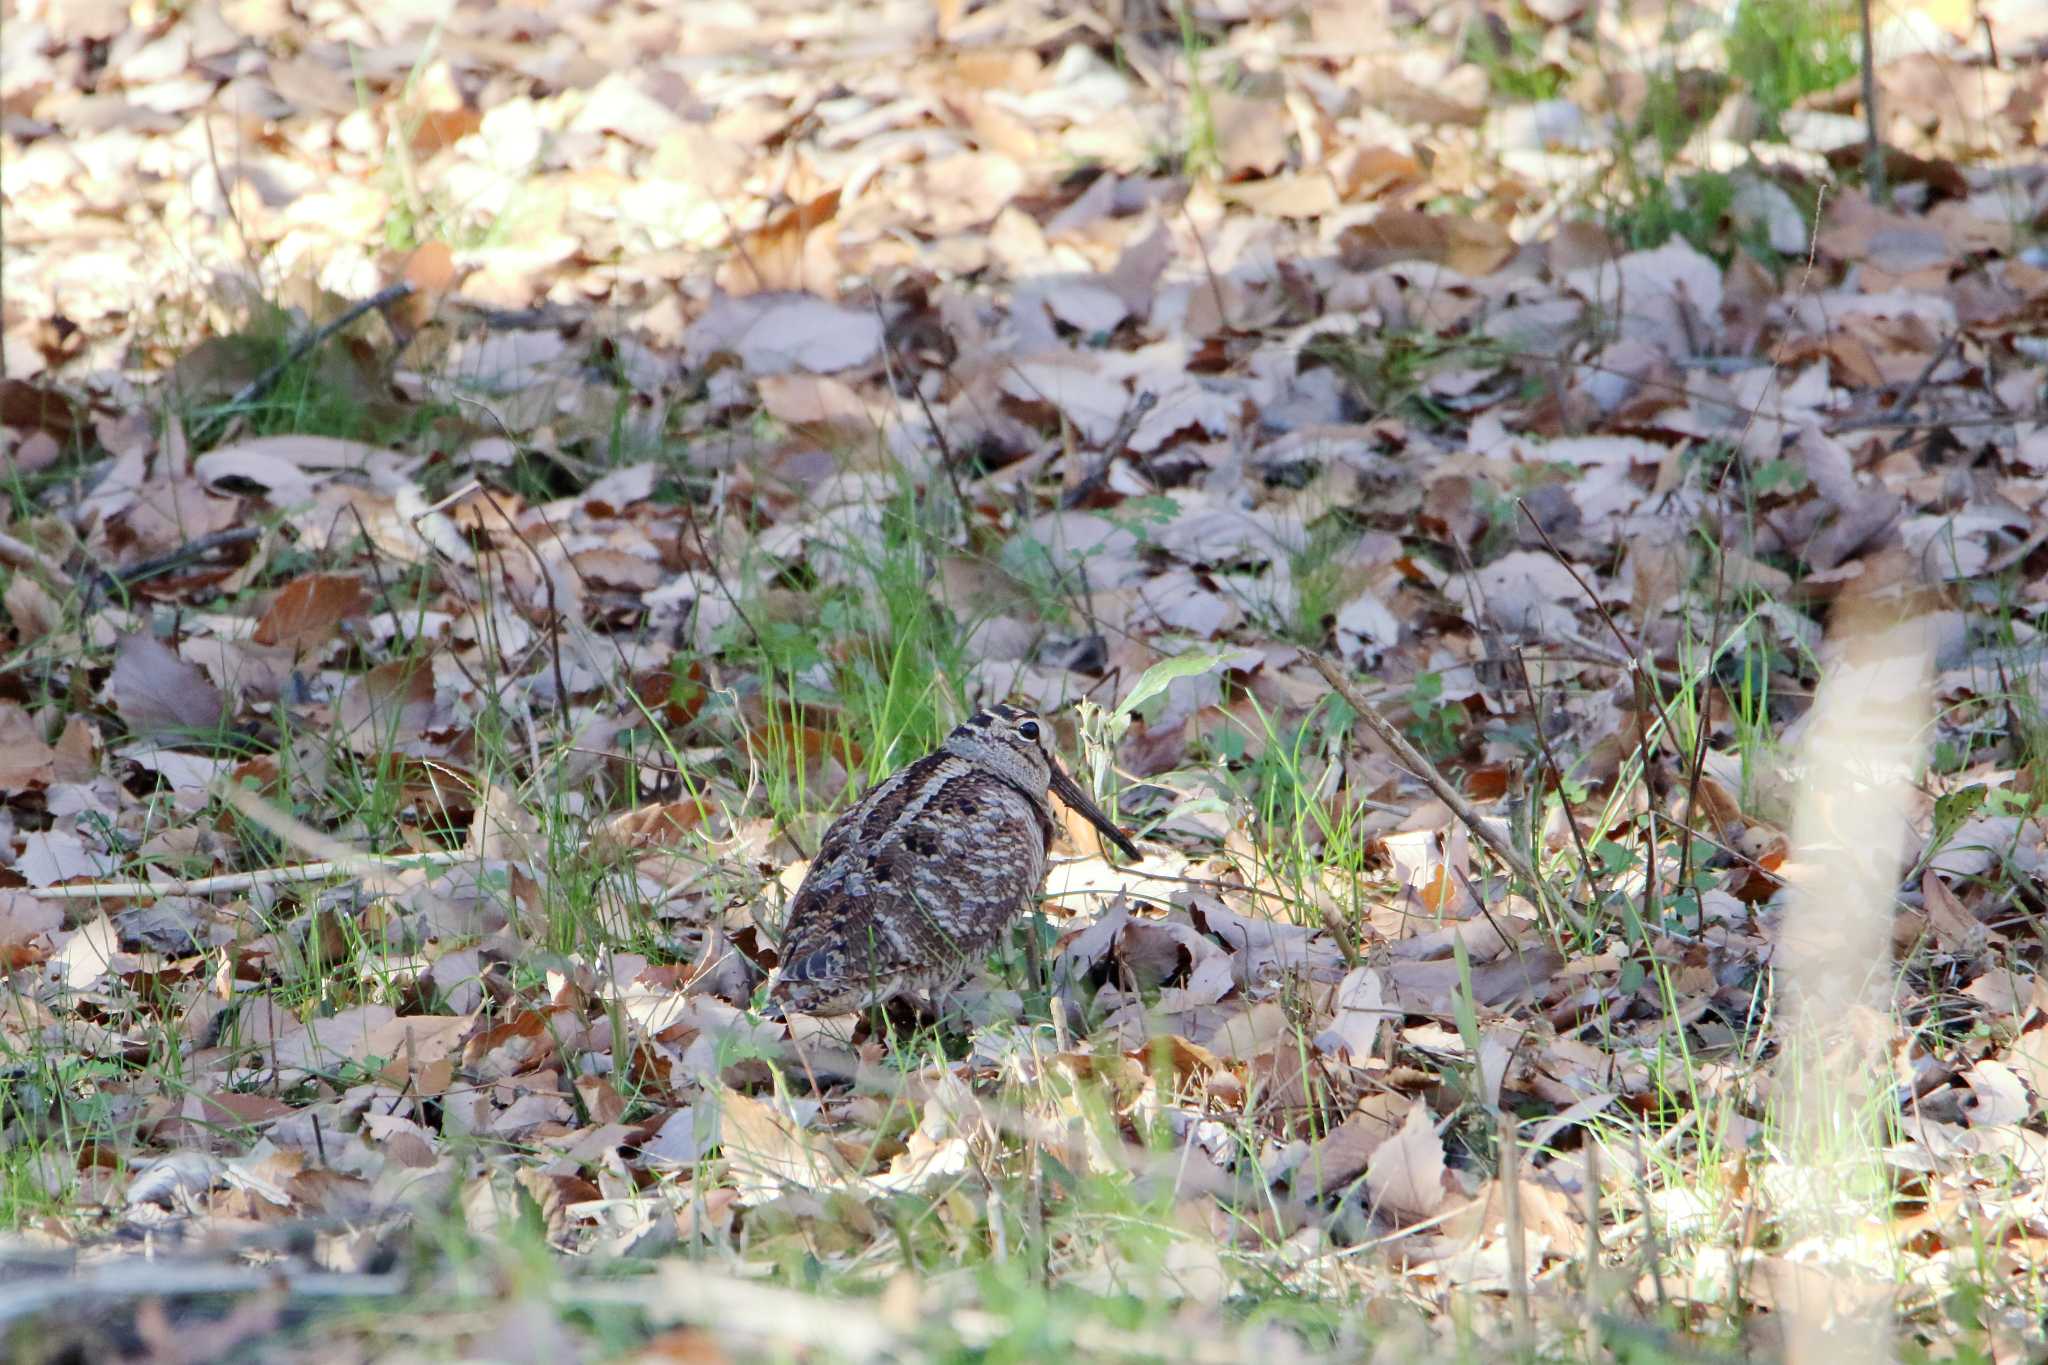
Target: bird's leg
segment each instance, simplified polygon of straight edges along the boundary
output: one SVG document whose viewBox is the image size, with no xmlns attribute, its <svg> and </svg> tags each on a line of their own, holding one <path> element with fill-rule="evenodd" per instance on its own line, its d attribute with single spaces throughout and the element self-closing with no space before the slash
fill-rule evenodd
<svg viewBox="0 0 2048 1365">
<path fill-rule="evenodd" d="M 1026 961 L 1030 995 L 1048 995 L 1050 990 L 1041 944 L 1041 934 L 1044 924 L 1043 913 L 1034 902 L 1023 925 L 1026 943 Z"/>
<path fill-rule="evenodd" d="M 976 964 L 971 961 L 962 964 L 943 978 L 936 981 L 920 995 L 920 1003 L 931 1025 L 941 1031 L 971 1033 L 973 1024 L 965 1012 L 953 1004 L 953 998 L 972 974 Z"/>
<path fill-rule="evenodd" d="M 886 1040 L 912 1034 L 928 1026 L 935 1018 L 928 1003 L 915 993 L 906 991 L 876 1005 L 871 1012 L 876 1016 L 870 1025 L 870 1036 Z"/>
</svg>

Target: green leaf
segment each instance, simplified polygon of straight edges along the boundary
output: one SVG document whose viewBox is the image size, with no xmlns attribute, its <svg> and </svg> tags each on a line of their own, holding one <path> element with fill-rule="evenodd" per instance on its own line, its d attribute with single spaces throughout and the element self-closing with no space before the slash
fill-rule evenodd
<svg viewBox="0 0 2048 1365">
<path fill-rule="evenodd" d="M 1590 851 L 1599 862 L 1602 874 L 1611 876 L 1634 865 L 1637 859 L 1635 851 L 1612 840 L 1602 839 L 1596 841 Z"/>
<path fill-rule="evenodd" d="M 1463 937 L 1453 935 L 1452 940 L 1453 955 L 1458 977 L 1458 984 L 1453 996 L 1453 1015 L 1460 1037 L 1476 1063 L 1479 1056 L 1480 1035 L 1470 959 Z"/>
<path fill-rule="evenodd" d="M 1112 714 L 1119 719 L 1130 715 L 1143 703 L 1164 692 L 1173 681 L 1206 673 L 1231 656 L 1226 653 L 1191 652 L 1164 659 L 1148 668 Z"/>
</svg>

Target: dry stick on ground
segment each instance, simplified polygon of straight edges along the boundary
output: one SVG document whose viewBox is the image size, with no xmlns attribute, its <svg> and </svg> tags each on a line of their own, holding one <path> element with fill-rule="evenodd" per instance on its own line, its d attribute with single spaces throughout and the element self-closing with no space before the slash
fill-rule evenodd
<svg viewBox="0 0 2048 1365">
<path fill-rule="evenodd" d="M 1830 434 L 1868 430 L 1894 429 L 1969 428 L 1988 426 L 2040 425 L 2048 422 L 2048 408 L 2038 408 L 2030 412 L 2020 413 L 1959 415 L 1952 414 L 1894 415 L 1848 418 L 1828 424 L 1825 429 Z"/>
<path fill-rule="evenodd" d="M 1566 799 L 1564 789 L 1565 777 L 1548 740 L 1538 697 L 1527 667 L 1527 661 L 1521 649 L 1517 647 L 1516 658 L 1522 682 L 1530 703 L 1532 726 L 1543 758 L 1558 789 L 1564 819 L 1578 852 L 1593 904 L 1598 904 L 1604 892 L 1576 819 Z M 1541 823 L 1541 803 L 1538 799 L 1536 825 Z"/>
<path fill-rule="evenodd" d="M 25 890 L 22 894 L 46 900 L 153 899 L 168 896 L 198 896 L 251 890 L 265 886 L 327 880 L 338 877 L 362 875 L 366 868 L 382 872 L 401 872 L 456 863 L 475 857 L 464 851 L 414 853 L 400 856 L 351 854 L 348 858 L 290 865 L 188 879 L 121 880 L 63 884 Z"/>
<path fill-rule="evenodd" d="M 1885 160 L 1880 138 L 1871 7 L 1871 0 L 1859 0 L 1862 45 L 1861 90 L 1865 109 L 1867 140 L 1865 167 L 1868 192 L 1874 203 L 1884 200 Z"/>
<path fill-rule="evenodd" d="M 1325 679 L 1405 767 L 1428 786 L 1447 805 L 1466 827 L 1532 889 L 1540 890 L 1541 882 L 1534 865 L 1503 835 L 1481 816 L 1477 810 L 1399 730 L 1379 712 L 1337 665 L 1319 653 L 1307 652 L 1308 658 Z"/>
<path fill-rule="evenodd" d="M 181 1265 L 154 1259 L 110 1262 L 76 1275 L 39 1277 L 16 1281 L 0 1291 L 0 1329 L 40 1313 L 74 1303 L 80 1311 L 103 1307 L 107 1301 L 145 1297 L 221 1295 L 281 1289 L 294 1298 L 383 1298 L 403 1293 L 408 1284 L 405 1272 L 375 1275 L 267 1270 L 203 1264 Z"/>
<path fill-rule="evenodd" d="M 821 1047 L 761 1038 L 745 1026 L 711 1018 L 699 1018 L 704 1033 L 745 1040 L 764 1060 L 794 1063 L 829 1081 L 847 1081 L 855 1090 L 896 1099 L 941 1103 L 971 1115 L 993 1132 L 1058 1151 L 1074 1136 L 1064 1124 L 1043 1118 L 1014 1103 L 940 1088 L 949 1073 L 943 1072 L 936 1082 L 865 1061 L 849 1050 L 833 1049 L 837 1055 L 827 1056 Z M 1206 1161 L 1191 1161 L 1186 1145 L 1164 1154 L 1114 1134 L 1102 1134 L 1098 1155 L 1130 1176 L 1164 1183 L 1171 1188 L 1209 1195 L 1227 1207 L 1262 1210 L 1288 1225 L 1289 1231 L 1315 1218 L 1315 1211 L 1304 1198 L 1277 1195 L 1260 1180 L 1220 1170 Z"/>
<path fill-rule="evenodd" d="M 1941 345 L 1918 374 L 1900 394 L 1893 408 L 1893 416 L 1910 410 L 1917 401 L 1937 370 L 1959 345 L 1963 332 L 1960 326 L 1949 331 Z M 1907 440 L 1907 436 L 1903 435 L 1895 442 L 1894 449 Z"/>
<path fill-rule="evenodd" d="M 317 347 L 373 309 L 381 310 L 414 293 L 416 287 L 411 281 L 401 280 L 358 302 L 327 323 L 307 333 L 279 360 L 232 395 L 225 406 L 229 409 L 239 408 L 261 397 L 277 384 L 290 368 Z"/>
<path fill-rule="evenodd" d="M 55 585 L 67 585 L 71 580 L 63 567 L 39 549 L 10 535 L 0 533 L 0 563 L 19 569 L 34 569 Z"/>
<path fill-rule="evenodd" d="M 1509 1111 L 1501 1110 L 1496 1113 L 1500 1156 L 1498 1177 L 1503 1191 L 1509 1290 L 1513 1305 L 1518 1355 L 1527 1355 L 1534 1343 L 1527 1269 L 1526 1231 L 1520 1195 L 1520 1151 L 1515 1116 Z"/>
<path fill-rule="evenodd" d="M 324 859 L 374 887 L 385 880 L 387 874 L 410 870 L 402 863 L 359 852 L 331 836 L 310 827 L 246 787 L 222 781 L 212 789 L 222 801 L 258 827 L 300 851 Z M 410 856 L 405 861 L 417 863 L 424 857 L 439 862 L 469 861 L 477 855 L 466 852 Z M 439 905 L 443 899 L 437 895 L 427 898 Z"/>
<path fill-rule="evenodd" d="M 953 494 L 962 525 L 962 534 L 971 548 L 975 529 L 972 505 L 959 478 L 954 452 L 943 428 L 916 378 L 905 368 L 903 373 L 911 393 L 923 414 L 939 453 L 939 464 Z M 892 371 L 896 368 L 893 356 L 893 345 L 886 344 L 887 334 L 886 323 L 883 322 L 885 343 L 884 360 Z M 882 322 L 878 298 L 875 302 L 878 322 Z"/>
<path fill-rule="evenodd" d="M 1605 604 L 1579 571 L 1565 556 L 1523 500 L 1517 498 L 1517 506 L 1558 564 L 1571 576 L 1622 649 L 1639 703 L 1646 701 L 1653 707 L 1667 742 L 1676 747 L 1679 734 L 1651 680 L 1653 668 L 1644 662 L 1641 651 L 1623 632 Z M 1639 742 L 1646 796 L 1654 796 L 1649 787 L 1652 757 L 1649 726 L 1643 726 Z M 1697 780 L 1687 793 L 1685 819 L 1691 822 L 1697 797 Z M 1702 690 L 1711 688 L 1711 676 L 1702 679 Z M 1716 625 L 1718 631 L 1719 595 L 1717 590 Z"/>
<path fill-rule="evenodd" d="M 1149 389 L 1137 394 L 1131 406 L 1127 408 L 1103 449 L 1101 457 L 1061 499 L 1062 509 L 1073 509 L 1085 501 L 1105 482 L 1116 456 L 1124 449 L 1143 417 L 1157 402 L 1157 395 Z"/>
<path fill-rule="evenodd" d="M 237 526 L 191 540 L 167 552 L 122 568 L 96 570 L 90 582 L 91 589 L 96 592 L 136 583 L 199 560 L 216 550 L 228 548 L 260 539 L 263 533 L 262 527 Z"/>
</svg>

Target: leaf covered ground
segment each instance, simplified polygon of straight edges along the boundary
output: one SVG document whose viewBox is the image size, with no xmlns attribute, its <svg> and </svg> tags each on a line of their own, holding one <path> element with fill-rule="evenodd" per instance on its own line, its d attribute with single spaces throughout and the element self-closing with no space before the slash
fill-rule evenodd
<svg viewBox="0 0 2048 1365">
<path fill-rule="evenodd" d="M 0 145 L 5 224 L 0 533 L 0 1349 L 17 1359 L 407 1359 L 1714 1359 L 1870 1331 L 1911 1359 L 2027 1360 L 2048 1306 L 2048 992 L 2040 987 L 2048 532 L 2048 18 L 2029 0 L 1874 7 L 1875 155 L 1853 6 L 1522 3 L 638 3 L 537 6 L 22 0 L 5 20 Z M 787 903 L 834 810 L 999 698 L 1051 715 L 1073 771 L 1142 843 L 1132 864 L 1072 823 L 1038 911 L 943 1012 L 771 1020 L 756 1009 Z M 1844 946 L 1866 909 L 1878 927 L 1869 971 Z"/>
</svg>

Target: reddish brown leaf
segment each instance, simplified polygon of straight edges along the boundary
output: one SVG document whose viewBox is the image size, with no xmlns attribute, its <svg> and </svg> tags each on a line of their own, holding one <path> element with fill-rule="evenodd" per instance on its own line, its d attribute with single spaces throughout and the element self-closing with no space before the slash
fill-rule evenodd
<svg viewBox="0 0 2048 1365">
<path fill-rule="evenodd" d="M 358 617 L 367 610 L 370 600 L 358 577 L 342 574 L 307 574 L 294 579 L 278 592 L 256 627 L 253 638 L 256 643 L 268 646 L 288 646 L 301 653 L 313 651 L 332 637 L 341 622 Z"/>
</svg>

